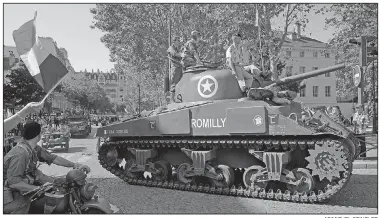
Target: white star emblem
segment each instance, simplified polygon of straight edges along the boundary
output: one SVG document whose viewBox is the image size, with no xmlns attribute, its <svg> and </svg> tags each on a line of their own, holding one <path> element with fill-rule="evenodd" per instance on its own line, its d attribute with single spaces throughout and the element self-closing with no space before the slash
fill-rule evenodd
<svg viewBox="0 0 381 218">
<path fill-rule="evenodd" d="M 205 75 L 199 80 L 198 85 L 198 94 L 204 98 L 209 98 L 215 95 L 218 89 L 218 83 L 216 79 L 213 76 L 209 75 Z M 201 92 L 201 85 L 203 90 Z M 207 93 L 209 94 L 206 94 Z"/>
<path fill-rule="evenodd" d="M 201 84 L 201 87 L 202 85 L 204 89 L 203 92 L 204 94 L 205 92 L 206 91 L 212 92 L 212 90 L 210 89 L 213 84 L 214 86 L 214 83 L 209 83 L 209 81 L 207 78 L 205 84 Z"/>
</svg>

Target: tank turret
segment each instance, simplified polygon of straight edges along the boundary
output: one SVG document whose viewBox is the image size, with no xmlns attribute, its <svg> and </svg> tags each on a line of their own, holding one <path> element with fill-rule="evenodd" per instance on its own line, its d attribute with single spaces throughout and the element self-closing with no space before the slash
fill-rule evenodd
<svg viewBox="0 0 381 218">
<path fill-rule="evenodd" d="M 201 66 L 189 69 L 183 73 L 183 77 L 177 85 L 176 92 L 177 99 L 181 102 L 190 102 L 214 100 L 237 99 L 245 97 L 245 94 L 241 92 L 236 78 L 232 74 L 230 69 L 224 69 L 208 68 L 204 66 Z M 276 86 L 306 79 L 345 68 L 345 63 L 317 70 L 287 77 L 274 81 L 265 80 L 260 76 L 255 76 L 254 81 L 251 88 L 259 92 L 264 92 Z"/>
</svg>

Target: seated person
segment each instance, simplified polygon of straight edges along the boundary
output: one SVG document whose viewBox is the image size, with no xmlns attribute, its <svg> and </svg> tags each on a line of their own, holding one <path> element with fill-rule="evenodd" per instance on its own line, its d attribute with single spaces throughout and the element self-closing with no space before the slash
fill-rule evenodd
<svg viewBox="0 0 381 218">
<path fill-rule="evenodd" d="M 236 77 L 240 88 L 242 92 L 246 92 L 248 90 L 252 87 L 253 80 L 253 76 L 247 72 L 243 69 L 242 60 L 242 55 L 240 45 L 241 39 L 241 35 L 239 34 L 235 34 L 232 36 L 233 44 L 227 49 L 226 54 L 226 60 L 227 64 L 230 68 L 232 70 L 232 74 Z"/>
</svg>

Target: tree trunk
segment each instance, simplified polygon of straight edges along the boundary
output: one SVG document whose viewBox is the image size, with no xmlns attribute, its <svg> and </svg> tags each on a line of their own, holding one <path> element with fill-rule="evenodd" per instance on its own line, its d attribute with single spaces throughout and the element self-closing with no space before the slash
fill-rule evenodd
<svg viewBox="0 0 381 218">
<path fill-rule="evenodd" d="M 272 74 L 274 80 L 280 79 L 279 78 L 277 65 L 279 61 L 279 55 L 285 39 L 287 35 L 288 27 L 290 24 L 290 16 L 297 6 L 296 4 L 291 10 L 290 8 L 291 4 L 287 4 L 287 7 L 285 17 L 285 22 L 284 31 L 281 39 L 278 45 L 277 45 L 272 41 L 268 42 L 269 47 L 270 63 L 270 70 Z M 267 6 L 269 6 L 265 4 L 263 5 L 264 25 L 265 29 L 267 38 L 271 39 L 274 38 L 273 33 L 271 29 L 271 21 L 269 15 Z"/>
</svg>

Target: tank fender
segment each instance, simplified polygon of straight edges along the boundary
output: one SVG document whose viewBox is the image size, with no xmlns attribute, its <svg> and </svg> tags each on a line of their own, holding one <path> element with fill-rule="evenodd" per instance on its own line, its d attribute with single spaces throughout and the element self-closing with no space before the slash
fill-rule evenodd
<svg viewBox="0 0 381 218">
<path fill-rule="evenodd" d="M 86 209 L 89 208 L 93 208 L 101 210 L 107 214 L 110 214 L 115 213 L 111 210 L 111 206 L 108 200 L 103 198 L 99 198 L 95 199 L 94 198 L 90 200 L 85 202 L 81 207 L 81 211 Z"/>
<path fill-rule="evenodd" d="M 162 155 L 161 159 L 166 161 L 170 163 L 172 165 L 179 165 L 183 163 L 185 163 L 192 164 L 192 160 L 184 153 L 180 150 L 170 149 Z"/>
<path fill-rule="evenodd" d="M 265 163 L 262 161 L 258 159 L 249 153 L 248 149 L 243 148 L 239 149 L 223 148 L 217 150 L 216 159 L 217 164 L 227 165 L 228 166 L 234 168 L 247 168 L 253 165 L 259 165 L 265 167 Z"/>
<path fill-rule="evenodd" d="M 333 135 L 337 137 L 342 139 L 345 145 L 346 143 L 347 147 L 348 148 L 351 155 L 351 161 L 354 161 L 355 157 L 356 159 L 357 157 L 360 152 L 360 148 L 359 141 L 351 134 L 349 134 L 346 138 L 341 135 L 333 133 L 330 133 L 330 135 Z M 325 133 L 316 133 L 313 135 L 328 135 Z"/>
</svg>

